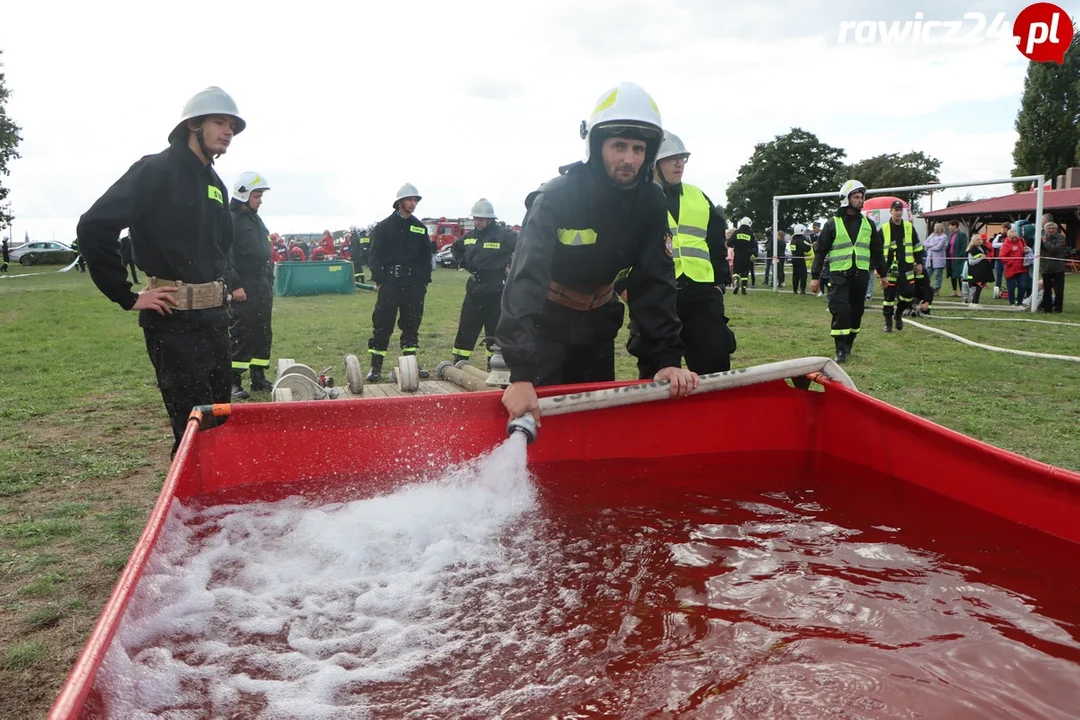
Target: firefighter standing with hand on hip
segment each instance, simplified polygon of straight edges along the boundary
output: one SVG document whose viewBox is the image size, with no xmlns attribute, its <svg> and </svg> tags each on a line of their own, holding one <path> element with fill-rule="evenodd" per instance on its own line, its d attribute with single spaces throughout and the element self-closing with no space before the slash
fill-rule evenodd
<svg viewBox="0 0 1080 720">
<path fill-rule="evenodd" d="M 233 221 L 232 277 L 229 284 L 233 289 L 233 301 L 230 307 L 231 323 L 230 327 L 232 366 L 232 397 L 242 399 L 249 396 L 242 386 L 243 372 L 250 368 L 252 391 L 264 392 L 272 390 L 272 385 L 264 376 L 269 367 L 272 336 L 271 322 L 273 299 L 273 274 L 271 236 L 257 212 L 263 203 L 263 193 L 271 188 L 264 176 L 254 172 L 245 172 L 234 182 L 234 195 L 230 205 Z"/>
<path fill-rule="evenodd" d="M 501 298 L 517 238 L 514 232 L 496 223 L 493 203 L 482 197 L 474 205 L 471 212 L 476 228 L 453 243 L 451 251 L 459 266 L 470 272 L 453 351 L 455 363 L 471 357 L 479 333 L 482 327 L 486 338 L 494 338 L 501 313 Z M 491 345 L 489 340 L 485 344 L 490 371 Z"/>
<path fill-rule="evenodd" d="M 539 422 L 536 386 L 614 380 L 615 370 L 614 338 L 623 324 L 624 308 L 614 293 L 614 281 L 625 276 L 630 312 L 642 337 L 638 352 L 659 369 L 654 380 L 670 382 L 670 395 L 679 398 L 698 386 L 697 375 L 680 367 L 683 352 L 673 262 L 664 240 L 668 230 L 663 192 L 650 176 L 663 134 L 657 104 L 643 89 L 629 82 L 603 93 L 589 119 L 581 123 L 581 135 L 586 145 L 586 160 L 563 168 L 561 175 L 546 183 L 534 203 L 519 238 L 503 294 L 497 340 L 510 371 L 510 384 L 502 398 L 512 420 L 529 413 Z"/>
<path fill-rule="evenodd" d="M 834 339 L 836 352 L 835 361 L 844 363 L 850 355 L 855 338 L 860 331 L 871 267 L 875 269 L 883 288 L 888 286 L 887 269 L 882 251 L 882 236 L 871 221 L 861 213 L 865 197 L 865 186 L 857 180 L 849 180 L 842 187 L 839 194 L 841 199 L 840 207 L 836 214 L 825 223 L 820 236 L 818 249 L 812 270 L 811 293 L 818 293 L 821 273 L 825 260 L 829 262 L 828 304 L 832 315 L 831 334 Z"/>
<path fill-rule="evenodd" d="M 432 274 L 431 245 L 426 226 L 412 214 L 422 197 L 413 185 L 406 183 L 398 192 L 393 204 L 394 212 L 376 226 L 371 235 L 369 262 L 373 281 L 377 288 L 377 298 L 372 317 L 373 334 L 368 343 L 371 366 L 366 382 L 378 382 L 394 325 L 396 319 L 401 332 L 400 343 L 402 355 L 416 355 L 419 342 L 419 328 L 423 317 L 426 289 Z M 419 369 L 419 378 L 428 378 L 429 372 Z"/>
<path fill-rule="evenodd" d="M 92 279 L 103 294 L 126 310 L 139 310 L 139 322 L 174 433 L 173 454 L 179 445 L 192 407 L 230 401 L 230 349 L 225 298 L 232 239 L 231 217 L 226 206 L 227 189 L 213 168 L 213 160 L 226 152 L 233 138 L 247 127 L 231 97 L 217 86 L 196 93 L 184 106 L 180 122 L 170 131 L 168 150 L 141 158 L 80 217 L 77 233 Z M 148 289 L 134 292 L 119 253 L 119 233 L 131 227 L 135 253 L 149 280 Z"/>
</svg>

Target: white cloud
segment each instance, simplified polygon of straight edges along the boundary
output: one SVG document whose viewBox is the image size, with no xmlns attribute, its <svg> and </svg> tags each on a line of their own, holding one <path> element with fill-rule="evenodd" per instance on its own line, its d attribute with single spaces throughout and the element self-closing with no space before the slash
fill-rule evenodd
<svg viewBox="0 0 1080 720">
<path fill-rule="evenodd" d="M 524 195 L 583 153 L 577 127 L 602 91 L 622 80 L 636 81 L 655 95 L 668 127 L 681 135 L 695 155 L 687 177 L 718 201 L 755 146 L 796 125 L 848 150 L 850 158 L 920 149 L 943 160 L 942 178 L 1010 174 L 1013 124 L 1027 63 L 1007 42 L 961 47 L 836 45 L 839 22 L 846 19 L 914 17 L 918 3 L 892 3 L 878 10 L 861 3 L 801 1 L 730 4 L 696 0 L 654 3 L 637 0 L 519 4 L 493 2 L 440 3 L 417 1 L 407 5 L 335 2 L 166 7 L 146 2 L 96 2 L 65 8 L 63 18 L 49 5 L 22 3 L 6 10 L 1 50 L 11 96 L 8 112 L 23 128 L 22 160 L 13 163 L 9 186 L 19 239 L 24 228 L 70 240 L 77 216 L 140 156 L 161 150 L 186 97 L 213 83 L 232 93 L 249 125 L 217 167 L 227 183 L 248 168 L 267 174 L 274 186 L 263 211 L 272 229 L 277 219 L 287 232 L 374 221 L 388 215 L 393 195 L 403 182 L 413 182 L 424 195 L 422 215 L 465 215 L 477 197 L 487 196 L 506 220 L 520 220 Z M 964 115 L 970 103 L 997 101 L 1002 117 L 982 120 L 977 135 L 966 131 Z M 961 18 L 967 8 L 958 3 L 936 3 L 933 11 Z M 1014 17 L 1024 2 L 984 6 L 987 16 L 1001 9 Z"/>
</svg>

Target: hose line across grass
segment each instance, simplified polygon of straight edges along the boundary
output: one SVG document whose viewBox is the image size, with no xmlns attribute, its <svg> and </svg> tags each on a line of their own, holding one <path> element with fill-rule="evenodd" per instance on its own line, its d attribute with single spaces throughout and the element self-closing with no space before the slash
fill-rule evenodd
<svg viewBox="0 0 1080 720">
<path fill-rule="evenodd" d="M 938 334 L 966 345 L 991 351 L 1029 357 L 1080 362 L 1080 357 L 1075 356 L 1041 353 L 1004 348 L 976 342 L 937 328 L 931 327 L 912 320 L 905 320 L 903 324 L 908 325 L 930 332 Z"/>
</svg>

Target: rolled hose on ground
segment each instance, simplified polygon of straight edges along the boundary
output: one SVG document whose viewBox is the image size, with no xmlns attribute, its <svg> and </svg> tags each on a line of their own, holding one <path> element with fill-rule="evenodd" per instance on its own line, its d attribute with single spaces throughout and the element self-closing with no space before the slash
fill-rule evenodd
<svg viewBox="0 0 1080 720">
<path fill-rule="evenodd" d="M 467 360 L 463 360 L 454 364 L 454 366 L 480 379 L 486 383 L 489 373 L 477 367 L 470 364 Z"/>
<path fill-rule="evenodd" d="M 856 390 L 854 383 L 844 370 L 831 359 L 823 357 L 808 357 L 771 363 L 724 372 L 700 375 L 698 388 L 692 391 L 692 395 L 794 378 L 802 378 L 819 373 L 830 380 Z M 657 382 L 650 382 L 582 393 L 573 393 L 539 399 L 540 413 L 542 417 L 663 400 L 669 398 L 670 381 Z M 531 413 L 509 421 L 506 433 L 523 432 L 530 443 L 536 440 L 537 429 Z"/>
<path fill-rule="evenodd" d="M 461 388 L 471 392 L 488 390 L 489 388 L 486 383 L 486 377 L 479 377 L 447 361 L 443 361 L 436 367 L 436 374 L 439 379 L 448 381 Z"/>
</svg>

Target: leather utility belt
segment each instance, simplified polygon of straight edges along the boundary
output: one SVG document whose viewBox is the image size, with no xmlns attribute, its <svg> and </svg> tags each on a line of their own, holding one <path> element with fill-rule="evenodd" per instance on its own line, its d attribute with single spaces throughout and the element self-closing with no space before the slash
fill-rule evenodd
<svg viewBox="0 0 1080 720">
<path fill-rule="evenodd" d="M 177 304 L 173 309 L 182 310 L 198 310 L 222 307 L 225 303 L 225 285 L 223 281 L 219 280 L 207 283 L 192 284 L 181 281 L 168 280 L 154 277 L 148 277 L 148 290 L 164 287 L 175 287 L 179 289 L 172 296 Z"/>
<path fill-rule="evenodd" d="M 405 278 L 410 277 L 416 274 L 410 266 L 396 265 L 386 266 L 383 269 L 383 274 L 389 277 L 400 278 Z"/>
<path fill-rule="evenodd" d="M 579 311 L 590 311 L 602 306 L 610 301 L 614 292 L 614 284 L 605 285 L 590 294 L 584 294 L 571 290 L 553 280 L 549 285 L 548 294 L 548 300 L 565 307 Z"/>
</svg>

